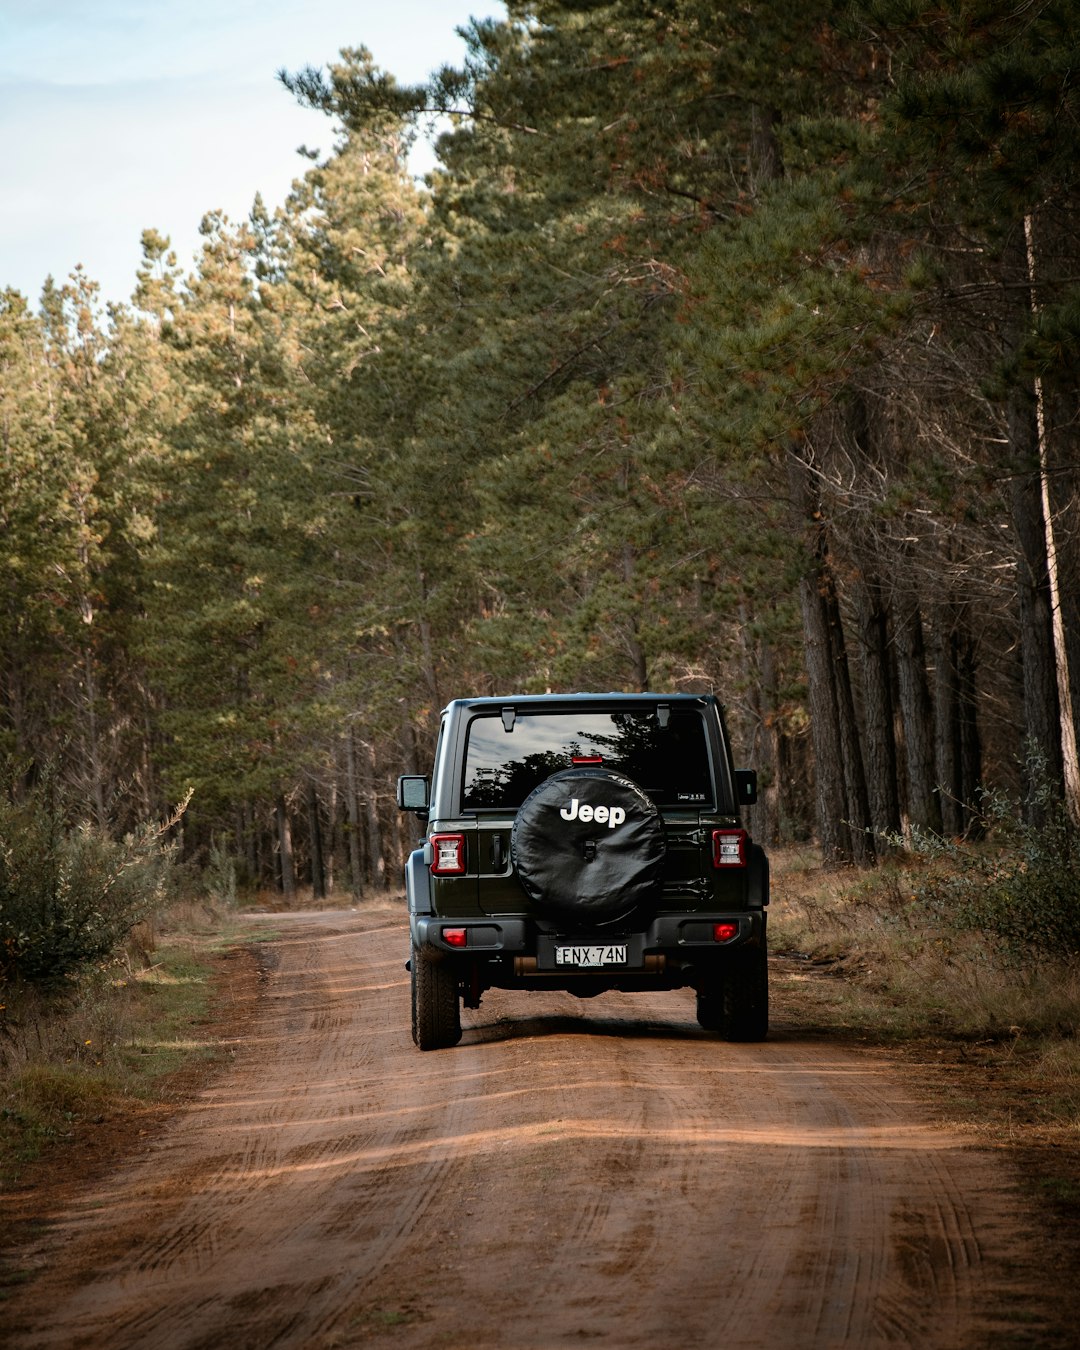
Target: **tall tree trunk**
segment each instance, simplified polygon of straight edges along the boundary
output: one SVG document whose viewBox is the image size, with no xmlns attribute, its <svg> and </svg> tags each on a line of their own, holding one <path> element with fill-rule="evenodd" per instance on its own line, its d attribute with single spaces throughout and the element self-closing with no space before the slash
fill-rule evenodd
<svg viewBox="0 0 1080 1350">
<path fill-rule="evenodd" d="M 395 811 L 390 814 L 390 856 L 388 860 L 387 885 L 389 889 L 402 884 L 402 874 L 407 842 L 404 837 L 402 825 L 403 813 Z"/>
<path fill-rule="evenodd" d="M 765 639 L 761 645 L 761 678 L 763 689 L 762 710 L 761 755 L 759 769 L 761 784 L 760 800 L 763 818 L 761 826 L 763 842 L 774 846 L 781 842 L 782 825 L 785 815 L 793 819 L 798 813 L 793 803 L 787 801 L 784 788 L 787 780 L 784 771 L 787 760 L 779 699 L 776 654 L 772 643 Z"/>
<path fill-rule="evenodd" d="M 979 814 L 978 799 L 982 770 L 981 738 L 978 725 L 976 679 L 976 646 L 963 612 L 953 604 L 939 606 L 934 643 L 934 683 L 935 757 L 937 782 L 941 791 L 940 804 L 943 832 L 950 836 L 968 835 Z"/>
<path fill-rule="evenodd" d="M 351 886 L 354 898 L 359 900 L 363 893 L 363 879 L 358 800 L 358 777 L 354 739 L 351 730 L 344 737 L 344 747 L 346 775 L 345 813 L 346 817 Z"/>
<path fill-rule="evenodd" d="M 873 861 L 873 842 L 867 831 L 869 811 L 844 634 L 830 556 L 828 534 L 811 473 L 800 446 L 794 445 L 788 458 L 788 479 L 798 527 L 806 536 L 810 557 L 799 585 L 811 734 L 814 744 L 814 774 L 817 785 L 818 836 L 826 865 Z"/>
<path fill-rule="evenodd" d="M 1064 783 L 1051 592 L 1046 550 L 1046 523 L 1043 511 L 1037 399 L 1033 384 L 1015 379 L 1008 393 L 1007 426 L 1012 474 L 1010 499 L 1017 552 L 1016 582 L 1019 606 L 1021 652 L 1023 673 L 1025 741 L 1044 760 L 1052 782 Z M 1031 322 L 1027 245 L 1023 231 L 1018 225 L 1002 259 L 1005 316 L 1005 354 L 1008 359 L 1018 354 Z M 1038 813 L 1033 801 L 1028 810 L 1033 819 Z"/>
<path fill-rule="evenodd" d="M 1018 548 L 1016 574 L 1023 674 L 1025 739 L 1044 759 L 1052 781 L 1063 782 L 1064 773 L 1060 737 L 1060 716 L 1053 635 L 1052 607 L 1045 551 L 1045 535 L 1038 475 L 1020 469 L 1012 480 L 1011 495 L 1013 526 Z M 1023 408 L 1010 409 L 1010 435 L 1015 449 L 1025 435 Z M 1010 405 L 1022 403 L 1019 395 L 1012 395 Z"/>
<path fill-rule="evenodd" d="M 331 779 L 327 792 L 327 802 L 326 817 L 328 832 L 323 838 L 323 870 L 326 895 L 333 896 L 335 887 L 335 867 L 336 863 L 338 803 L 339 795 L 336 775 L 331 775 Z"/>
<path fill-rule="evenodd" d="M 152 748 L 154 744 L 150 697 L 140 681 L 139 686 L 141 732 L 138 751 L 138 768 L 136 772 L 136 782 L 139 789 L 141 819 L 145 821 L 153 818 L 157 810 L 165 804 L 159 802 L 155 768 Z"/>
<path fill-rule="evenodd" d="M 233 827 L 235 838 L 235 846 L 233 850 L 233 854 L 238 863 L 245 863 L 244 855 L 245 843 L 245 824 L 243 802 L 236 802 L 233 807 Z"/>
<path fill-rule="evenodd" d="M 404 757 L 401 772 L 407 774 L 418 774 L 430 772 L 430 764 L 421 764 L 421 754 L 415 724 L 409 719 L 405 719 L 402 725 L 400 740 Z"/>
<path fill-rule="evenodd" d="M 261 882 L 258 837 L 258 822 L 255 807 L 250 801 L 245 800 L 241 805 L 242 836 L 241 840 L 250 882 L 257 887 Z"/>
<path fill-rule="evenodd" d="M 774 651 L 767 638 L 753 643 L 750 638 L 752 623 L 748 609 L 743 605 L 740 614 L 740 634 L 748 698 L 754 725 L 754 740 L 751 750 L 750 761 L 756 769 L 759 782 L 759 794 L 757 804 L 749 810 L 748 819 L 754 835 L 764 844 L 773 845 L 778 842 L 779 820 L 778 794 L 779 780 L 778 766 L 780 755 L 777 709 L 777 682 Z"/>
<path fill-rule="evenodd" d="M 899 593 L 892 607 L 900 710 L 903 723 L 907 766 L 907 790 L 910 826 L 939 835 L 942 830 L 940 799 L 936 784 L 933 709 L 927 673 L 923 630 L 917 599 L 909 594 Z"/>
<path fill-rule="evenodd" d="M 1048 400 L 1051 417 L 1049 441 L 1053 449 L 1053 459 L 1050 468 L 1050 495 L 1059 577 L 1059 609 L 1064 637 L 1064 653 L 1070 677 L 1072 724 L 1074 735 L 1080 734 L 1080 427 L 1075 416 L 1075 409 L 1080 406 L 1080 382 L 1074 378 L 1070 395 L 1058 395 Z M 1080 747 L 1075 765 L 1080 772 Z M 1072 809 L 1070 786 L 1070 814 Z"/>
<path fill-rule="evenodd" d="M 751 128 L 749 173 L 753 188 L 774 182 L 783 176 L 784 170 L 783 156 L 778 133 L 781 123 L 780 113 L 774 107 L 756 104 L 751 107 Z"/>
<path fill-rule="evenodd" d="M 108 825 L 105 799 L 104 774 L 101 758 L 99 725 L 98 720 L 98 697 L 93 653 L 89 646 L 84 649 L 83 666 L 83 679 L 86 716 L 86 760 L 91 782 L 90 796 L 94 806 L 95 824 L 103 831 Z"/>
<path fill-rule="evenodd" d="M 1080 824 L 1080 765 L 1077 754 L 1077 735 L 1073 701 L 1072 680 L 1062 598 L 1061 575 L 1053 506 L 1051 499 L 1049 430 L 1042 380 L 1036 375 L 1034 383 L 1041 505 L 1043 518 L 1047 579 L 1051 608 L 1052 634 L 1059 717 L 1063 789 L 1067 808 L 1074 823 Z M 1037 312 L 1036 265 L 1033 215 L 1025 216 L 1025 239 L 1030 300 L 1033 313 Z"/>
<path fill-rule="evenodd" d="M 817 833 L 825 865 L 836 865 L 850 860 L 849 838 L 844 822 L 846 811 L 843 771 L 839 742 L 838 716 L 832 679 L 831 647 L 819 594 L 819 579 L 816 572 L 801 578 L 799 588 L 804 635 L 804 648 L 815 772 Z"/>
<path fill-rule="evenodd" d="M 424 616 L 419 623 L 420 648 L 422 655 L 422 668 L 425 681 L 434 708 L 441 708 L 444 702 L 441 693 L 436 664 L 430 623 Z M 429 598 L 427 577 L 421 568 L 416 575 L 422 604 L 425 609 Z"/>
<path fill-rule="evenodd" d="M 821 572 L 822 596 L 830 644 L 847 810 L 845 819 L 849 829 L 851 857 L 856 864 L 866 866 L 875 862 L 876 854 L 873 836 L 870 830 L 870 816 L 865 776 L 851 679 L 839 601 L 831 562 L 825 558 L 826 568 Z"/>
<path fill-rule="evenodd" d="M 377 790 L 378 780 L 374 745 L 369 742 L 364 742 L 365 770 L 365 786 L 368 857 L 372 882 L 378 888 L 385 889 L 388 883 L 386 859 L 384 853 L 381 824 L 379 819 Z"/>
<path fill-rule="evenodd" d="M 321 900 L 326 898 L 326 886 L 323 855 L 323 849 L 318 796 L 314 783 L 308 783 L 306 796 L 311 860 L 311 870 L 313 894 L 314 899 Z"/>
<path fill-rule="evenodd" d="M 279 794 L 275 803 L 275 810 L 278 838 L 280 866 L 281 889 L 286 901 L 293 901 L 296 892 L 291 825 L 284 796 Z"/>
<path fill-rule="evenodd" d="M 959 682 L 959 643 L 953 620 L 953 608 L 947 604 L 938 607 L 932 642 L 934 662 L 933 696 L 935 741 L 935 774 L 940 793 L 940 809 L 943 834 L 952 837 L 962 834 L 964 829 L 964 810 L 961 749 L 961 712 Z"/>
<path fill-rule="evenodd" d="M 1058 525 L 1056 533 L 1060 575 L 1061 605 L 1071 680 L 1074 727 L 1080 728 L 1080 596 L 1080 429 L 1070 416 L 1071 410 L 1080 406 L 1080 380 L 1066 410 L 1065 399 L 1055 400 L 1058 412 L 1054 434 L 1056 462 L 1052 482 L 1053 515 Z"/>
<path fill-rule="evenodd" d="M 965 619 L 957 635 L 956 653 L 959 736 L 960 786 L 959 794 L 963 804 L 962 827 L 964 835 L 970 835 L 981 819 L 978 797 L 982 784 L 982 748 L 979 728 L 976 678 L 977 660 L 977 644 Z"/>
<path fill-rule="evenodd" d="M 826 534 L 812 485 L 808 481 L 809 470 L 798 448 L 793 446 L 789 461 L 789 474 L 799 529 L 806 533 L 809 556 L 799 586 L 816 788 L 817 835 L 826 867 L 852 862 L 852 847 L 845 773 L 840 704 L 836 681 L 837 670 L 827 597 L 832 589 Z"/>
<path fill-rule="evenodd" d="M 1021 391 L 1011 393 L 1008 420 L 1012 447 L 1020 460 L 1011 485 L 1012 528 L 1017 540 L 1017 593 L 1021 626 L 1021 655 L 1023 663 L 1023 719 L 1027 743 L 1046 760 L 1046 771 L 1054 782 L 1064 783 L 1064 761 L 1061 754 L 1061 720 L 1057 694 L 1057 666 L 1054 658 L 1053 609 L 1046 555 L 1046 536 L 1038 474 L 1030 468 L 1030 457 L 1019 454 L 1024 443 L 1034 443 L 1034 411 Z"/>
<path fill-rule="evenodd" d="M 888 611 L 884 601 L 884 591 L 877 579 L 867 574 L 855 587 L 855 597 L 862 672 L 863 702 L 863 750 L 871 828 L 878 840 L 887 835 L 898 835 L 902 827 L 898 789 L 898 767 L 890 658 Z"/>
<path fill-rule="evenodd" d="M 255 874 L 258 885 L 272 885 L 278 883 L 279 875 L 276 866 L 277 850 L 272 846 L 271 833 L 264 825 L 262 815 L 253 808 L 253 816 L 256 862 Z"/>
</svg>

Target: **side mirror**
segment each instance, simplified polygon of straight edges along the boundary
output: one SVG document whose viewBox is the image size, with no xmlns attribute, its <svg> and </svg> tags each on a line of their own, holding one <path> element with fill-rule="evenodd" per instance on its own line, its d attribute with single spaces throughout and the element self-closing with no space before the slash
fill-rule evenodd
<svg viewBox="0 0 1080 1350">
<path fill-rule="evenodd" d="M 399 809 L 426 813 L 429 806 L 429 784 L 426 776 L 412 775 L 398 777 L 397 788 L 397 804 Z"/>
<path fill-rule="evenodd" d="M 734 781 L 737 806 L 742 807 L 748 807 L 754 805 L 758 799 L 757 778 L 755 770 L 747 769 L 736 769 L 734 775 Z"/>
</svg>

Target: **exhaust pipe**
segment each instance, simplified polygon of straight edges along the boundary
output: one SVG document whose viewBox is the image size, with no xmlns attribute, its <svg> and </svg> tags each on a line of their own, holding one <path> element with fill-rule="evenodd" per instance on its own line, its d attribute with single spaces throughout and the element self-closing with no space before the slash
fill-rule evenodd
<svg viewBox="0 0 1080 1350">
<path fill-rule="evenodd" d="M 525 955 L 513 957 L 513 968 L 515 977 L 536 976 L 540 978 L 557 975 L 562 976 L 573 973 L 590 974 L 588 968 L 539 971 L 537 957 Z M 665 955 L 659 953 L 645 954 L 642 967 L 626 973 L 660 974 L 665 972 L 667 963 Z M 604 967 L 603 969 L 610 971 L 613 967 Z"/>
</svg>

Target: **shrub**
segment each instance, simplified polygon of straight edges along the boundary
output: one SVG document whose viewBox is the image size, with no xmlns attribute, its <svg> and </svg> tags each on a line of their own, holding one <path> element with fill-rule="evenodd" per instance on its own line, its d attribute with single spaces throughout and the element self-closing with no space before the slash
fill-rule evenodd
<svg viewBox="0 0 1080 1350">
<path fill-rule="evenodd" d="M 237 906 L 237 870 L 235 860 L 221 844 L 214 840 L 210 846 L 208 861 L 204 870 L 203 880 L 209 899 L 213 905 L 226 910 L 235 910 Z"/>
<path fill-rule="evenodd" d="M 0 982 L 29 984 L 46 991 L 59 991 L 88 966 L 102 961 L 121 945 L 133 927 L 163 904 L 168 889 L 173 849 L 163 841 L 169 825 L 148 825 L 118 842 L 89 824 L 71 825 L 52 783 L 48 781 L 17 802 L 0 796 Z"/>
<path fill-rule="evenodd" d="M 934 864 L 917 886 L 916 897 L 944 927 L 980 932 L 998 939 L 1000 953 L 1017 962 L 1045 952 L 1072 958 L 1080 954 L 1080 832 L 1070 819 L 1066 807 L 1048 781 L 1043 764 L 1029 758 L 1029 774 L 1034 786 L 1026 801 L 1014 800 L 1003 793 L 989 792 L 984 796 L 982 813 L 988 840 L 977 847 L 920 835 L 913 843 Z"/>
</svg>

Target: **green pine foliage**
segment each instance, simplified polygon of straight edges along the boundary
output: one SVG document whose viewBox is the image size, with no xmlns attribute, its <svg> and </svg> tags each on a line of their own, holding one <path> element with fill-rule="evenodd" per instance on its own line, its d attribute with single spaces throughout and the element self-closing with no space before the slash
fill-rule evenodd
<svg viewBox="0 0 1080 1350">
<path fill-rule="evenodd" d="M 0 509 L 10 603 L 0 615 L 0 747 L 28 765 L 51 758 L 96 825 L 122 832 L 193 787 L 184 846 L 194 858 L 234 859 L 240 883 L 284 885 L 289 868 L 355 891 L 396 873 L 403 845 L 389 787 L 396 771 L 425 769 L 440 706 L 452 695 L 503 689 L 719 688 L 764 790 L 753 828 L 770 841 L 845 822 L 833 856 L 849 859 L 864 827 L 976 830 L 978 791 L 987 781 L 1015 787 L 1015 747 L 1027 732 L 1022 663 L 1036 628 L 1021 613 L 1015 483 L 1034 467 L 1017 429 L 1042 398 L 1043 455 L 1065 598 L 1080 594 L 1075 418 L 1077 322 L 1075 4 L 1040 0 L 1015 19 L 994 6 L 863 0 L 849 12 L 829 4 L 510 0 L 505 18 L 471 22 L 462 64 L 402 86 L 357 42 L 321 69 L 282 75 L 287 90 L 328 115 L 331 151 L 309 156 L 286 204 L 239 223 L 208 215 L 195 267 L 186 276 L 163 235 L 148 229 L 131 306 L 102 311 L 88 277 L 46 285 L 37 311 L 11 291 L 0 298 Z M 434 128 L 440 162 L 424 185 L 409 175 L 410 144 Z M 812 725 L 808 708 L 833 709 L 835 731 Z M 922 739 L 935 763 L 914 763 Z"/>
</svg>

